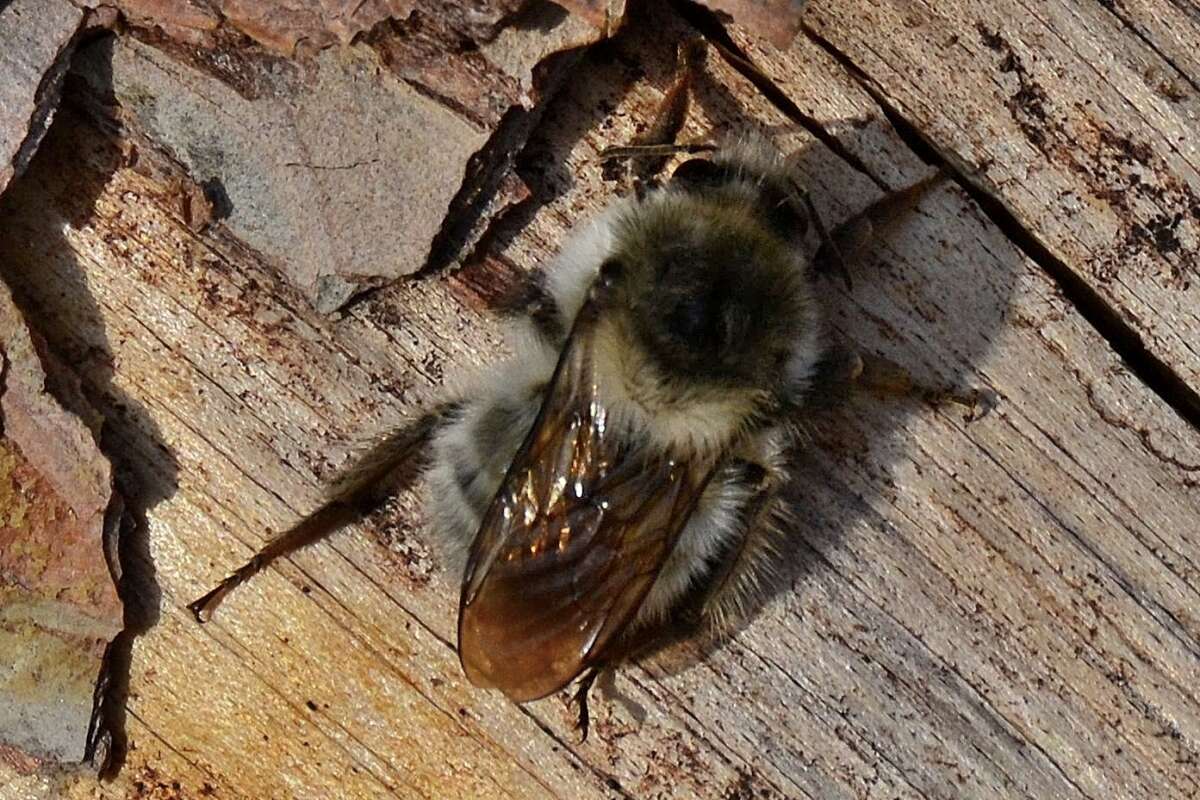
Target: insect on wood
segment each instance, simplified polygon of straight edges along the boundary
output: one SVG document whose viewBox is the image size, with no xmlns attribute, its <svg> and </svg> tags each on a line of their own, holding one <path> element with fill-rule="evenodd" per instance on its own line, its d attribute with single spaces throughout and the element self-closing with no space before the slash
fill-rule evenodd
<svg viewBox="0 0 1200 800">
<path fill-rule="evenodd" d="M 625 165 L 637 191 L 618 199 L 566 242 L 556 260 L 531 277 L 514 331 L 512 359 L 477 376 L 468 387 L 417 421 L 381 438 L 331 490 L 327 504 L 282 535 L 190 608 L 200 621 L 208 620 L 226 594 L 272 561 L 370 513 L 413 474 L 412 459 L 426 452 L 432 534 L 462 576 L 457 639 L 461 664 L 469 680 L 523 703 L 547 696 L 580 679 L 580 729 L 587 736 L 587 692 L 598 672 L 624 663 L 684 630 L 721 635 L 757 608 L 770 578 L 779 544 L 796 530 L 783 493 L 797 424 L 814 405 L 827 404 L 855 389 L 977 408 L 977 394 L 917 386 L 902 368 L 828 335 L 816 284 L 829 271 L 844 274 L 880 230 L 899 220 L 938 176 L 887 197 L 844 224 L 827 231 L 796 179 L 792 162 L 763 140 L 746 135 L 724 144 L 677 144 L 693 74 L 704 62 L 699 44 L 681 48 L 681 72 L 646 135 L 603 156 Z M 692 154 L 664 181 L 657 180 L 665 155 Z"/>
</svg>

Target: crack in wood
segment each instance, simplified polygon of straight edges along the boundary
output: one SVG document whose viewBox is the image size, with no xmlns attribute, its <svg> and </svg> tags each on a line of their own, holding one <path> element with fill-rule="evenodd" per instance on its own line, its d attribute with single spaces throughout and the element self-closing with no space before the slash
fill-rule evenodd
<svg viewBox="0 0 1200 800">
<path fill-rule="evenodd" d="M 1133 21 L 1123 13 L 1118 0 L 1097 0 L 1097 2 L 1116 18 L 1127 29 L 1168 65 L 1196 91 L 1200 93 L 1200 83 L 1183 69 L 1154 42 L 1141 27 L 1135 25 Z M 1182 11 L 1187 12 L 1186 8 L 1179 6 Z"/>
<path fill-rule="evenodd" d="M 713 11 L 690 0 L 672 0 L 672 5 L 682 18 L 714 46 L 731 67 L 745 78 L 773 105 L 790 120 L 801 126 L 841 159 L 872 180 L 882 189 L 888 189 L 856 155 L 847 148 L 815 118 L 800 109 L 787 93 L 766 75 L 731 37 L 720 19 Z"/>
<path fill-rule="evenodd" d="M 1052 279 L 1064 298 L 1110 346 L 1142 383 L 1159 397 L 1181 418 L 1200 432 L 1200 393 L 1192 387 L 1168 364 L 1148 349 L 1141 336 L 1081 275 L 1058 256 L 1016 217 L 1001 199 L 980 185 L 898 110 L 871 78 L 855 65 L 852 60 L 810 26 L 805 25 L 802 29 L 807 37 L 838 62 L 877 104 L 902 140 L 922 159 L 945 170 L 962 189 L 1023 254 L 1042 269 Z"/>
</svg>

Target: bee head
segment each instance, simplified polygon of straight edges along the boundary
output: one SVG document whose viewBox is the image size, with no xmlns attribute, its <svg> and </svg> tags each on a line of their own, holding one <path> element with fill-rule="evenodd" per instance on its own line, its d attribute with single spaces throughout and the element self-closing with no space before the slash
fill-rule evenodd
<svg viewBox="0 0 1200 800">
<path fill-rule="evenodd" d="M 664 395 L 694 397 L 777 396 L 796 375 L 797 357 L 801 357 L 806 377 L 815 343 L 816 322 L 803 264 L 795 248 L 742 203 L 724 203 L 666 191 L 635 205 L 617 223 L 612 251 L 602 265 L 596 286 L 628 350 L 643 357 L 625 359 L 626 371 L 641 370 L 654 375 L 654 381 L 631 373 L 624 376 L 628 385 L 660 385 Z"/>
</svg>

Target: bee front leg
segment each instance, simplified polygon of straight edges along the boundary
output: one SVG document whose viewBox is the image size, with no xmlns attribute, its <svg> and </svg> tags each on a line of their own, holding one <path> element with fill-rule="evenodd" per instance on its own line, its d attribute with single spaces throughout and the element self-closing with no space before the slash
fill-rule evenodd
<svg viewBox="0 0 1200 800">
<path fill-rule="evenodd" d="M 523 276 L 517 285 L 501 303 L 499 309 L 501 314 L 512 317 L 524 317 L 538 338 L 559 347 L 565 342 L 568 326 L 558 302 L 547 283 L 547 276 L 544 270 L 536 270 Z"/>
<path fill-rule="evenodd" d="M 659 104 L 649 126 L 628 145 L 608 148 L 599 155 L 602 161 L 623 164 L 623 169 L 606 169 L 606 176 L 632 186 L 641 197 L 645 183 L 653 180 L 665 165 L 668 156 L 678 153 L 700 153 L 716 149 L 714 145 L 703 143 L 677 145 L 675 141 L 685 121 L 690 104 L 692 86 L 702 67 L 706 52 L 704 40 L 697 38 L 681 44 L 677 53 L 678 74 Z M 636 165 L 631 164 L 631 159 L 638 159 Z"/>
<path fill-rule="evenodd" d="M 818 217 L 818 229 L 822 234 L 822 241 L 813 261 L 815 271 L 819 274 L 841 273 L 849 283 L 847 265 L 857 261 L 863 257 L 872 243 L 885 234 L 887 230 L 914 208 L 928 191 L 946 177 L 945 170 L 940 170 L 906 188 L 889 193 L 853 217 L 837 226 L 826 234 L 820 226 Z"/>
<path fill-rule="evenodd" d="M 863 352 L 847 351 L 843 358 L 844 379 L 851 389 L 870 392 L 878 396 L 906 399 L 917 399 L 936 407 L 954 405 L 966 409 L 963 420 L 970 423 L 986 415 L 991 407 L 990 399 L 980 390 L 945 387 L 930 387 L 917 382 L 905 368 L 883 357 Z"/>
</svg>

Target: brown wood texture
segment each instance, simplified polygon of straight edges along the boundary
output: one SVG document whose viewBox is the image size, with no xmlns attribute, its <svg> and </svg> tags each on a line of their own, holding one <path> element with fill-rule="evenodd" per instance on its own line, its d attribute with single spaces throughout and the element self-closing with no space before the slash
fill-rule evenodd
<svg viewBox="0 0 1200 800">
<path fill-rule="evenodd" d="M 81 373 L 90 400 L 107 415 L 103 445 L 143 526 L 158 622 L 134 644 L 127 720 L 132 749 L 119 777 L 102 785 L 85 773 L 26 776 L 0 756 L 0 797 L 29 797 L 1088 798 L 1185 798 L 1200 795 L 1200 444 L 1179 387 L 1200 387 L 1197 336 L 1192 154 L 1196 90 L 1188 73 L 1199 40 L 1185 7 L 1162 0 L 1033 4 L 812 0 L 803 34 L 783 52 L 730 28 L 731 41 L 757 61 L 775 89 L 764 93 L 711 51 L 683 138 L 714 139 L 757 130 L 796 156 L 816 204 L 831 224 L 946 164 L 952 173 L 854 269 L 854 289 L 824 285 L 835 331 L 935 382 L 987 388 L 998 400 L 991 415 L 967 425 L 955 411 L 865 398 L 808 420 L 792 489 L 801 520 L 783 564 L 786 588 L 722 647 L 621 670 L 613 693 L 594 696 L 592 738 L 578 744 L 566 693 L 519 708 L 464 681 L 453 648 L 457 591 L 423 533 L 420 490 L 399 496 L 386 516 L 293 555 L 234 593 L 212 623 L 199 627 L 183 607 L 320 500 L 323 486 L 359 442 L 423 408 L 454 376 L 503 352 L 502 327 L 489 309 L 517 275 L 549 259 L 572 228 L 617 192 L 595 159 L 602 148 L 632 140 L 672 81 L 676 43 L 697 30 L 668 6 L 639 6 L 615 40 L 590 51 L 574 68 L 516 165 L 534 196 L 495 222 L 477 259 L 458 271 L 420 275 L 378 291 L 335 318 L 320 316 L 268 261 L 219 223 L 197 233 L 179 211 L 180 168 L 165 158 L 132 164 L 118 139 L 78 111 L 63 111 L 27 173 L 0 200 L 0 276 L 52 347 Z M 1160 371 L 1120 356 L 1113 339 L 1137 335 Z M 1083 281 L 1110 314 L 1085 309 L 1060 266 Z M 1110 162 L 1095 148 L 1126 136 L 1134 150 Z M 1015 96 L 1041 98 L 1043 135 Z M 1163 213 L 1176 238 L 1165 248 L 1151 222 Z M 722 35 L 715 17 L 695 18 L 710 37 Z M 1164 97 L 1150 71 L 1176 86 Z"/>
<path fill-rule="evenodd" d="M 829 3 L 815 10 L 806 22 L 841 56 L 861 70 L 864 84 L 883 95 L 917 132 L 1004 206 L 1068 270 L 1102 298 L 1105 308 L 1134 330 L 1145 348 L 1193 387 L 1188 405 L 1199 420 L 1200 353 L 1194 336 L 1200 299 L 1194 255 L 1200 242 L 1200 163 L 1196 151 L 1197 74 L 1185 49 L 1200 42 L 1200 21 L 1194 7 L 1168 2 L 980 2 L 931 2 Z"/>
</svg>

